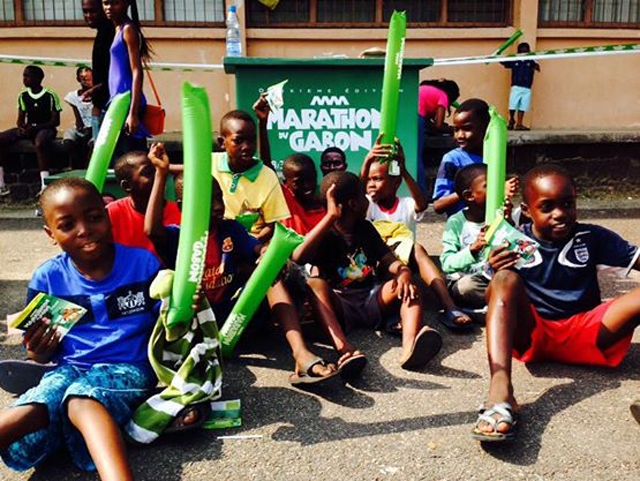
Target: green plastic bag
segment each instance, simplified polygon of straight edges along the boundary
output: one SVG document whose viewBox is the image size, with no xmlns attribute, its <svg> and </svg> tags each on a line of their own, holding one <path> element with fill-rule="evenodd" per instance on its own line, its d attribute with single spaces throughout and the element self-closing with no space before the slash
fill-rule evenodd
<svg viewBox="0 0 640 481">
<path fill-rule="evenodd" d="M 89 181 L 95 185 L 99 192 L 102 192 L 108 168 L 128 113 L 130 104 L 130 92 L 126 92 L 121 94 L 117 94 L 111 102 L 103 120 L 93 151 L 85 177 Z"/>
<path fill-rule="evenodd" d="M 274 235 L 267 249 L 258 266 L 249 279 L 229 316 L 220 330 L 223 357 L 230 357 L 233 353 L 234 348 L 240 338 L 242 333 L 255 313 L 270 287 L 295 248 L 304 241 L 304 237 L 276 222 Z"/>
<path fill-rule="evenodd" d="M 406 31 L 406 13 L 394 11 L 390 20 L 383 79 L 379 133 L 383 133 L 381 144 L 395 145 L 396 132 L 399 102 L 399 94 L 402 72 Z M 396 162 L 392 162 L 389 168 L 390 175 L 399 175 L 399 169 Z"/>
<path fill-rule="evenodd" d="M 485 224 L 490 225 L 504 205 L 505 199 L 506 165 L 507 135 L 507 128 L 505 120 L 499 115 L 494 106 L 489 108 L 490 120 L 485 136 L 483 146 L 483 151 L 484 163 L 487 164 L 487 178 L 486 201 Z"/>
<path fill-rule="evenodd" d="M 205 89 L 185 82 L 182 88 L 182 98 L 184 169 L 182 215 L 178 252 L 176 263 L 175 278 L 172 289 L 167 320 L 168 327 L 191 321 L 194 313 L 192 308 L 193 298 L 202 277 L 206 255 L 212 190 L 211 159 L 212 144 L 210 111 L 209 104 Z"/>
</svg>

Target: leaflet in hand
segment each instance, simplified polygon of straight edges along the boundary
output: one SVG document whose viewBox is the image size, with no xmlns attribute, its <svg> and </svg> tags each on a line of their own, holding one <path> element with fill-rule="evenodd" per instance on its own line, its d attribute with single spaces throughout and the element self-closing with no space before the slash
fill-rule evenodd
<svg viewBox="0 0 640 481">
<path fill-rule="evenodd" d="M 487 230 L 485 237 L 488 245 L 484 254 L 488 258 L 489 252 L 500 247 L 504 247 L 508 250 L 516 252 L 520 257 L 515 267 L 517 270 L 528 262 L 538 248 L 539 244 L 504 220 L 502 216 L 497 216 Z"/>
<path fill-rule="evenodd" d="M 85 308 L 73 303 L 49 294 L 39 293 L 32 300 L 18 316 L 12 320 L 9 327 L 26 331 L 37 322 L 44 318 L 50 320 L 51 328 L 55 328 L 62 339 L 69 331 L 82 317 L 88 311 Z"/>
<path fill-rule="evenodd" d="M 279 110 L 284 106 L 284 97 L 283 93 L 284 89 L 284 85 L 288 82 L 288 79 L 268 87 L 266 99 L 269 105 L 271 112 L 275 113 Z"/>
</svg>

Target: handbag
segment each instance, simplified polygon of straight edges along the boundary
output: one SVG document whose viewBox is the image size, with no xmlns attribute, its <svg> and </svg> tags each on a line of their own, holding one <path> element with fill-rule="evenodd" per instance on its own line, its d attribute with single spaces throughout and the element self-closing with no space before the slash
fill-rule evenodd
<svg viewBox="0 0 640 481">
<path fill-rule="evenodd" d="M 153 105 L 147 104 L 143 116 L 142 122 L 150 134 L 154 136 L 162 134 L 164 132 L 164 128 L 166 113 L 163 107 L 149 69 L 146 69 L 150 84 L 152 88 L 156 101 L 159 105 Z"/>
</svg>

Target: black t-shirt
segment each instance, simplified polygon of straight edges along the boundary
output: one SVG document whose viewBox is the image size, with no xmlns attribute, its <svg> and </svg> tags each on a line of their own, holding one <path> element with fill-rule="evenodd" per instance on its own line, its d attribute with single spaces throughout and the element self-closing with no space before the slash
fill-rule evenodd
<svg viewBox="0 0 640 481">
<path fill-rule="evenodd" d="M 46 88 L 42 88 L 42 90 L 36 94 L 33 94 L 30 89 L 25 89 L 19 94 L 18 101 L 18 109 L 26 113 L 26 124 L 31 125 L 42 124 L 51 120 L 51 113 L 54 111 L 60 111 L 62 110 L 58 96 L 52 91 Z"/>
<path fill-rule="evenodd" d="M 343 289 L 369 287 L 375 282 L 375 273 L 379 263 L 384 256 L 391 252 L 380 236 L 371 222 L 363 220 L 354 225 L 353 233 L 347 236 L 333 230 L 329 233 L 321 245 L 316 255 L 311 263 L 317 266 L 321 277 L 327 280 L 333 289 Z"/>
<path fill-rule="evenodd" d="M 98 27 L 96 37 L 93 44 L 92 59 L 93 81 L 95 86 L 101 83 L 102 87 L 96 90 L 92 97 L 93 105 L 101 110 L 105 108 L 108 102 L 110 97 L 108 85 L 108 78 L 110 63 L 110 48 L 115 35 L 115 28 L 112 22 L 108 21 Z"/>
</svg>

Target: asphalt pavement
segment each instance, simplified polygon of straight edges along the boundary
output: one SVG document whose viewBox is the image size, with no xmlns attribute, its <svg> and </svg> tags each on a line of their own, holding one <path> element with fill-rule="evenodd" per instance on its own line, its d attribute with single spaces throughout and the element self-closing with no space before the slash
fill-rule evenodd
<svg viewBox="0 0 640 481">
<path fill-rule="evenodd" d="M 439 325 L 434 310 L 427 312 L 425 321 L 442 332 L 445 346 L 435 360 L 422 372 L 407 372 L 399 368 L 400 340 L 370 331 L 357 331 L 352 335 L 357 346 L 368 353 L 369 363 L 361 380 L 350 386 L 337 381 L 324 388 L 304 391 L 290 387 L 287 379 L 294 367 L 281 336 L 276 333 L 261 337 L 260 342 L 247 346 L 237 358 L 224 364 L 224 399 L 241 399 L 243 427 L 221 431 L 204 431 L 176 437 L 165 437 L 151 446 L 130 448 L 130 460 L 137 479 L 153 481 L 239 480 L 280 481 L 307 480 L 525 480 L 634 481 L 640 479 L 640 427 L 629 414 L 629 404 L 640 395 L 640 332 L 636 333 L 627 357 L 616 370 L 544 363 L 525 365 L 514 361 L 515 394 L 522 408 L 517 440 L 508 446 L 485 446 L 471 439 L 470 433 L 476 418 L 476 411 L 486 395 L 488 374 L 483 327 L 469 334 L 452 334 Z M 0 319 L 21 309 L 28 279 L 37 265 L 58 252 L 43 232 L 41 220 L 32 217 L 32 209 L 0 209 Z M 640 244 L 640 203 L 613 203 L 591 206 L 581 214 L 581 220 L 609 227 L 636 244 Z M 96 474 L 80 472 L 62 458 L 37 469 L 18 474 L 0 465 L 0 480 L 97 480 Z M 444 220 L 432 213 L 419 225 L 418 238 L 432 255 L 439 254 Z M 601 280 L 604 298 L 614 297 L 640 285 L 640 274 L 622 280 L 603 273 Z M 0 329 L 0 359 L 22 357 L 18 335 L 7 335 L 4 323 Z M 337 357 L 321 339 L 314 344 L 315 351 L 330 360 Z M 0 391 L 0 406 L 9 406 L 13 397 Z M 229 435 L 252 436 L 238 439 L 217 439 Z"/>
</svg>

